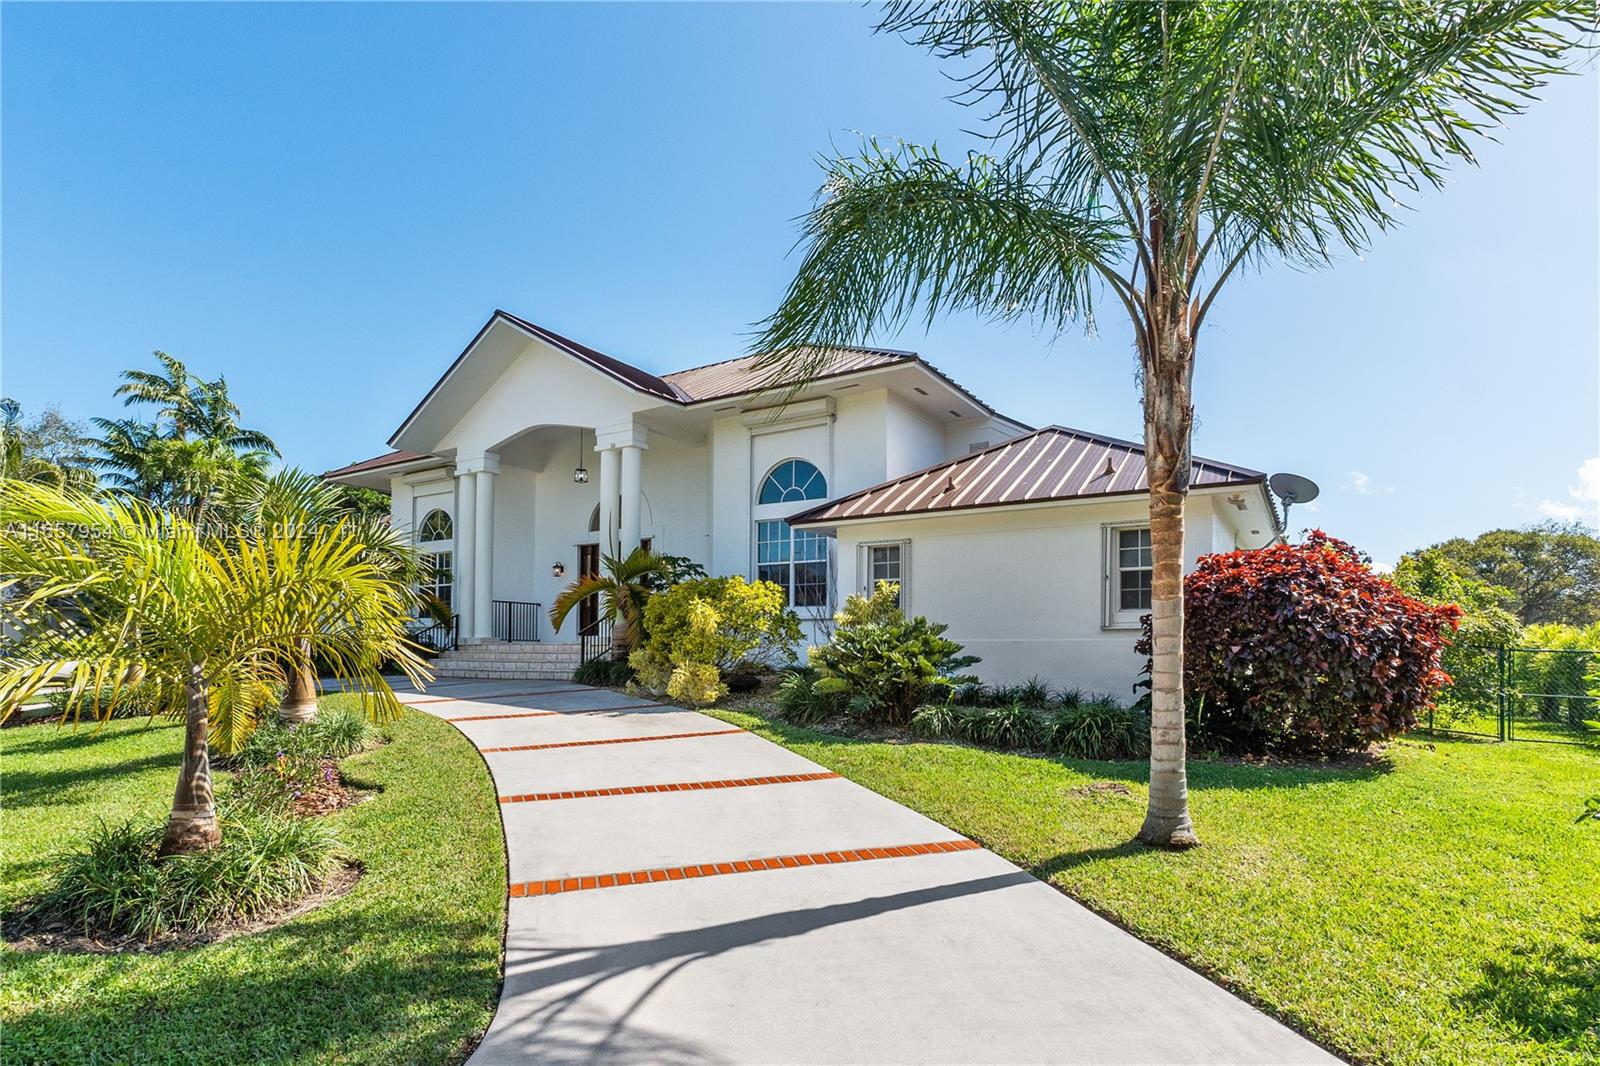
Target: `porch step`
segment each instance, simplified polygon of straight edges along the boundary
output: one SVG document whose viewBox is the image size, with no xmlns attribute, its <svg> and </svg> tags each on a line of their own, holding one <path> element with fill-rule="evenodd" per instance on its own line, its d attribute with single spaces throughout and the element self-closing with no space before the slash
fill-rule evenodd
<svg viewBox="0 0 1600 1066">
<path fill-rule="evenodd" d="M 517 642 L 484 641 L 472 643 L 463 643 L 455 649 L 441 653 L 432 662 L 437 677 L 483 677 L 526 680 L 567 680 L 580 663 L 581 647 L 578 643 Z"/>
</svg>

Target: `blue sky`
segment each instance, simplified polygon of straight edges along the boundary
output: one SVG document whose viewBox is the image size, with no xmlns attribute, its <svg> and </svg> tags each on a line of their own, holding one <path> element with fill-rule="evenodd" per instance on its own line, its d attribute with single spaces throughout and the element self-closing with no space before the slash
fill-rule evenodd
<svg viewBox="0 0 1600 1066">
<path fill-rule="evenodd" d="M 319 470 L 372 454 L 497 305 L 657 372 L 740 354 L 749 325 L 772 309 L 793 270 L 794 222 L 817 186 L 816 155 L 863 132 L 963 149 L 972 115 L 943 99 L 950 88 L 935 60 L 895 40 L 870 35 L 871 12 L 852 5 L 11 5 L 0 8 L 0 270 L 0 388 L 32 409 L 55 402 L 71 417 L 112 413 L 116 374 L 162 347 L 207 375 L 225 372 L 250 421 L 273 434 L 291 462 Z M 1196 452 L 1265 469 L 1303 472 L 1324 486 L 1313 520 L 1388 562 L 1418 544 L 1556 515 L 1600 512 L 1600 209 L 1596 72 L 1558 83 L 1442 192 L 1421 196 L 1409 225 L 1324 272 L 1277 268 L 1233 283 L 1201 337 Z M 1055 422 L 1137 438 L 1140 426 L 1128 329 L 1106 304 L 1095 338 L 955 319 L 878 340 L 916 349 L 999 408 L 1034 425 Z"/>
</svg>

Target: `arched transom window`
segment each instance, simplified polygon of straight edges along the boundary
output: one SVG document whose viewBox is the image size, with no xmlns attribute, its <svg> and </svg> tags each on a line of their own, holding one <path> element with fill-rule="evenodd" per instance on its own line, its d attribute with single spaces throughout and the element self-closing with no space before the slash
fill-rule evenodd
<svg viewBox="0 0 1600 1066">
<path fill-rule="evenodd" d="M 792 459 L 780 463 L 768 473 L 761 486 L 757 503 L 764 505 L 825 499 L 827 495 L 826 480 L 816 466 L 804 460 Z"/>
<path fill-rule="evenodd" d="M 442 509 L 434 509 L 426 515 L 418 530 L 417 541 L 422 544 L 451 540 L 453 536 L 453 525 L 450 516 Z"/>
</svg>

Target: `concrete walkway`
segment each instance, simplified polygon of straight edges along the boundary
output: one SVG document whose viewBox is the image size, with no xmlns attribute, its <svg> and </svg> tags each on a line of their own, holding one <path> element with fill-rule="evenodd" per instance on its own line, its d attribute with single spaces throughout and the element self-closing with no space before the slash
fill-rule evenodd
<svg viewBox="0 0 1600 1066">
<path fill-rule="evenodd" d="M 944 827 L 776 745 L 706 716 L 561 682 L 449 680 L 403 700 L 451 721 L 484 752 L 501 798 L 511 879 L 505 984 L 498 1012 L 472 1064 L 531 1063 L 1327 1063 L 1336 1058 L 1005 861 Z"/>
</svg>

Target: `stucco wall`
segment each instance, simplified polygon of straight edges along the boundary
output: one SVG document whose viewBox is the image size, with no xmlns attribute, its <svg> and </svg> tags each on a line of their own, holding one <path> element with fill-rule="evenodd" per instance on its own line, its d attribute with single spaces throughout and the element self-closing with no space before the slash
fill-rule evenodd
<svg viewBox="0 0 1600 1066">
<path fill-rule="evenodd" d="M 1106 524 L 1143 523 L 1147 514 L 1144 498 L 1134 497 L 1125 501 L 975 512 L 959 515 L 840 526 L 838 549 L 840 598 L 861 588 L 860 545 L 876 541 L 910 541 L 908 610 L 951 625 L 948 634 L 984 660 L 974 670 L 987 681 L 1012 682 L 1038 675 L 1059 686 L 1113 694 L 1126 702 L 1143 663 L 1133 650 L 1137 629 L 1105 627 L 1106 568 L 1103 541 Z M 1186 528 L 1186 567 L 1213 548 L 1214 521 L 1211 498 L 1195 495 L 1190 498 Z"/>
</svg>

